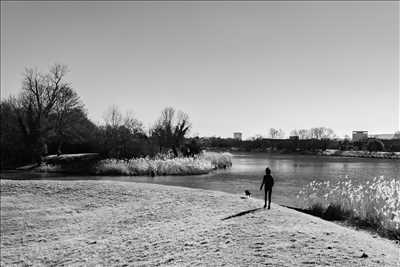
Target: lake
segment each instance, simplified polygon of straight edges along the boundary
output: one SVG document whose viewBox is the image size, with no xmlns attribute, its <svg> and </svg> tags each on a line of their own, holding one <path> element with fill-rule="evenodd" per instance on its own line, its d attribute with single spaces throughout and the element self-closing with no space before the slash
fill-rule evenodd
<svg viewBox="0 0 400 267">
<path fill-rule="evenodd" d="M 400 161 L 392 159 L 326 157 L 307 155 L 291 155 L 260 153 L 233 153 L 233 166 L 229 169 L 216 171 L 205 175 L 185 176 L 132 177 L 82 176 L 66 176 L 58 174 L 37 174 L 3 173 L 1 177 L 12 179 L 45 179 L 80 180 L 84 179 L 115 180 L 142 182 L 215 190 L 244 195 L 244 190 L 250 190 L 255 198 L 263 198 L 263 192 L 259 191 L 261 180 L 267 166 L 271 168 L 275 183 L 272 196 L 272 202 L 287 206 L 298 207 L 296 195 L 301 188 L 313 180 L 324 181 L 332 181 L 343 179 L 347 175 L 355 182 L 363 182 L 382 175 L 386 177 L 400 179 Z"/>
</svg>

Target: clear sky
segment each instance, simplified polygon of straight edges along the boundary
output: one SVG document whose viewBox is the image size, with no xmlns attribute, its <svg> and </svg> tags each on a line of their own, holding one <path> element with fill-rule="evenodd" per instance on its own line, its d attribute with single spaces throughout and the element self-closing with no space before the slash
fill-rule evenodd
<svg viewBox="0 0 400 267">
<path fill-rule="evenodd" d="M 291 129 L 324 126 L 334 129 L 338 135 L 351 134 L 351 130 L 367 130 L 371 133 L 392 133 L 399 128 L 399 2 L 346 2 L 342 1 L 284 2 L 126 2 L 32 2 L 7 2 L 1 1 L 1 92 L 3 97 L 20 92 L 24 67 L 36 67 L 44 72 L 55 62 L 67 64 L 70 70 L 67 78 L 84 101 L 90 118 L 100 122 L 106 109 L 114 103 L 124 111 L 131 110 L 148 126 L 154 122 L 164 107 L 172 106 L 189 114 L 193 124 L 192 135 L 229 137 L 235 131 L 242 131 L 245 138 L 258 134 L 267 135 L 269 127 L 282 128 L 288 134 Z"/>
</svg>

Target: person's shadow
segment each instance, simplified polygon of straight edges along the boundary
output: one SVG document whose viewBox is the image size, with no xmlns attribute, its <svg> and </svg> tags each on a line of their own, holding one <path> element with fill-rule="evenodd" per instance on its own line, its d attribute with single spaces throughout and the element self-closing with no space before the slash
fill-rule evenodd
<svg viewBox="0 0 400 267">
<path fill-rule="evenodd" d="M 257 209 L 246 210 L 248 211 L 243 211 L 233 215 L 220 219 L 223 220 L 227 220 L 232 218 L 241 216 L 251 213 L 253 213 L 259 210 L 263 210 L 263 208 L 255 208 Z"/>
</svg>

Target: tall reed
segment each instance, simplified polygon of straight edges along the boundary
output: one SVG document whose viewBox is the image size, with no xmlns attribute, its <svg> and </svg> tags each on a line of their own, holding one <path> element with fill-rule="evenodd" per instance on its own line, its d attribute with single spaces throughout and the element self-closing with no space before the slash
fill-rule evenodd
<svg viewBox="0 0 400 267">
<path fill-rule="evenodd" d="M 219 168 L 227 168 L 232 166 L 232 156 L 228 153 L 204 152 L 198 156 L 192 157 L 180 157 L 172 158 L 171 155 L 158 155 L 153 158 L 145 157 L 147 158 L 135 158 L 127 160 L 109 159 L 102 160 L 98 162 L 94 169 L 95 174 L 110 175 L 149 175 L 153 176 L 158 175 L 185 175 L 204 174 Z"/>
<path fill-rule="evenodd" d="M 307 185 L 299 192 L 298 197 L 303 208 L 316 211 L 324 215 L 333 215 L 328 213 L 334 212 L 333 216 L 342 219 L 347 219 L 361 225 L 367 225 L 374 228 L 379 232 L 383 234 L 400 240 L 400 179 L 391 179 L 381 176 L 365 182 L 356 184 L 347 177 L 345 179 L 332 183 L 328 181 L 322 182 L 318 182 L 314 181 Z"/>
</svg>

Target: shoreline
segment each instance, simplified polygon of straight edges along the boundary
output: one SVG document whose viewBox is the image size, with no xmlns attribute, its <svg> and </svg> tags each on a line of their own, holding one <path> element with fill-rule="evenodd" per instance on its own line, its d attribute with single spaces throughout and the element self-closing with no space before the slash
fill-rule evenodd
<svg viewBox="0 0 400 267">
<path fill-rule="evenodd" d="M 300 151 L 296 152 L 280 151 L 258 150 L 253 150 L 249 151 L 245 150 L 231 150 L 233 149 L 221 150 L 216 149 L 214 150 L 219 152 L 240 153 L 263 153 L 277 155 L 294 155 L 309 156 L 332 157 L 355 158 L 360 158 L 383 159 L 400 159 L 400 152 L 379 152 L 359 151 L 343 150 L 329 149 L 318 151 Z"/>
<path fill-rule="evenodd" d="M 237 195 L 222 192 L 173 186 L 128 182 L 92 181 L 27 181 L 1 180 L 1 199 L 2 213 L 1 224 L 2 234 L 1 247 L 2 251 L 1 264 L 59 264 L 150 265 L 208 265 L 254 265 L 265 263 L 284 266 L 303 265 L 379 266 L 383 265 L 394 266 L 400 263 L 398 256 L 399 245 L 392 241 L 375 236 L 362 231 L 358 231 L 277 205 L 272 202 L 272 210 L 260 209 L 264 201 L 257 199 L 242 199 Z"/>
<path fill-rule="evenodd" d="M 344 151 L 332 149 L 328 149 L 322 152 L 322 156 L 328 156 L 349 157 L 368 158 L 383 159 L 400 159 L 400 152 L 380 152 L 360 151 Z"/>
</svg>

